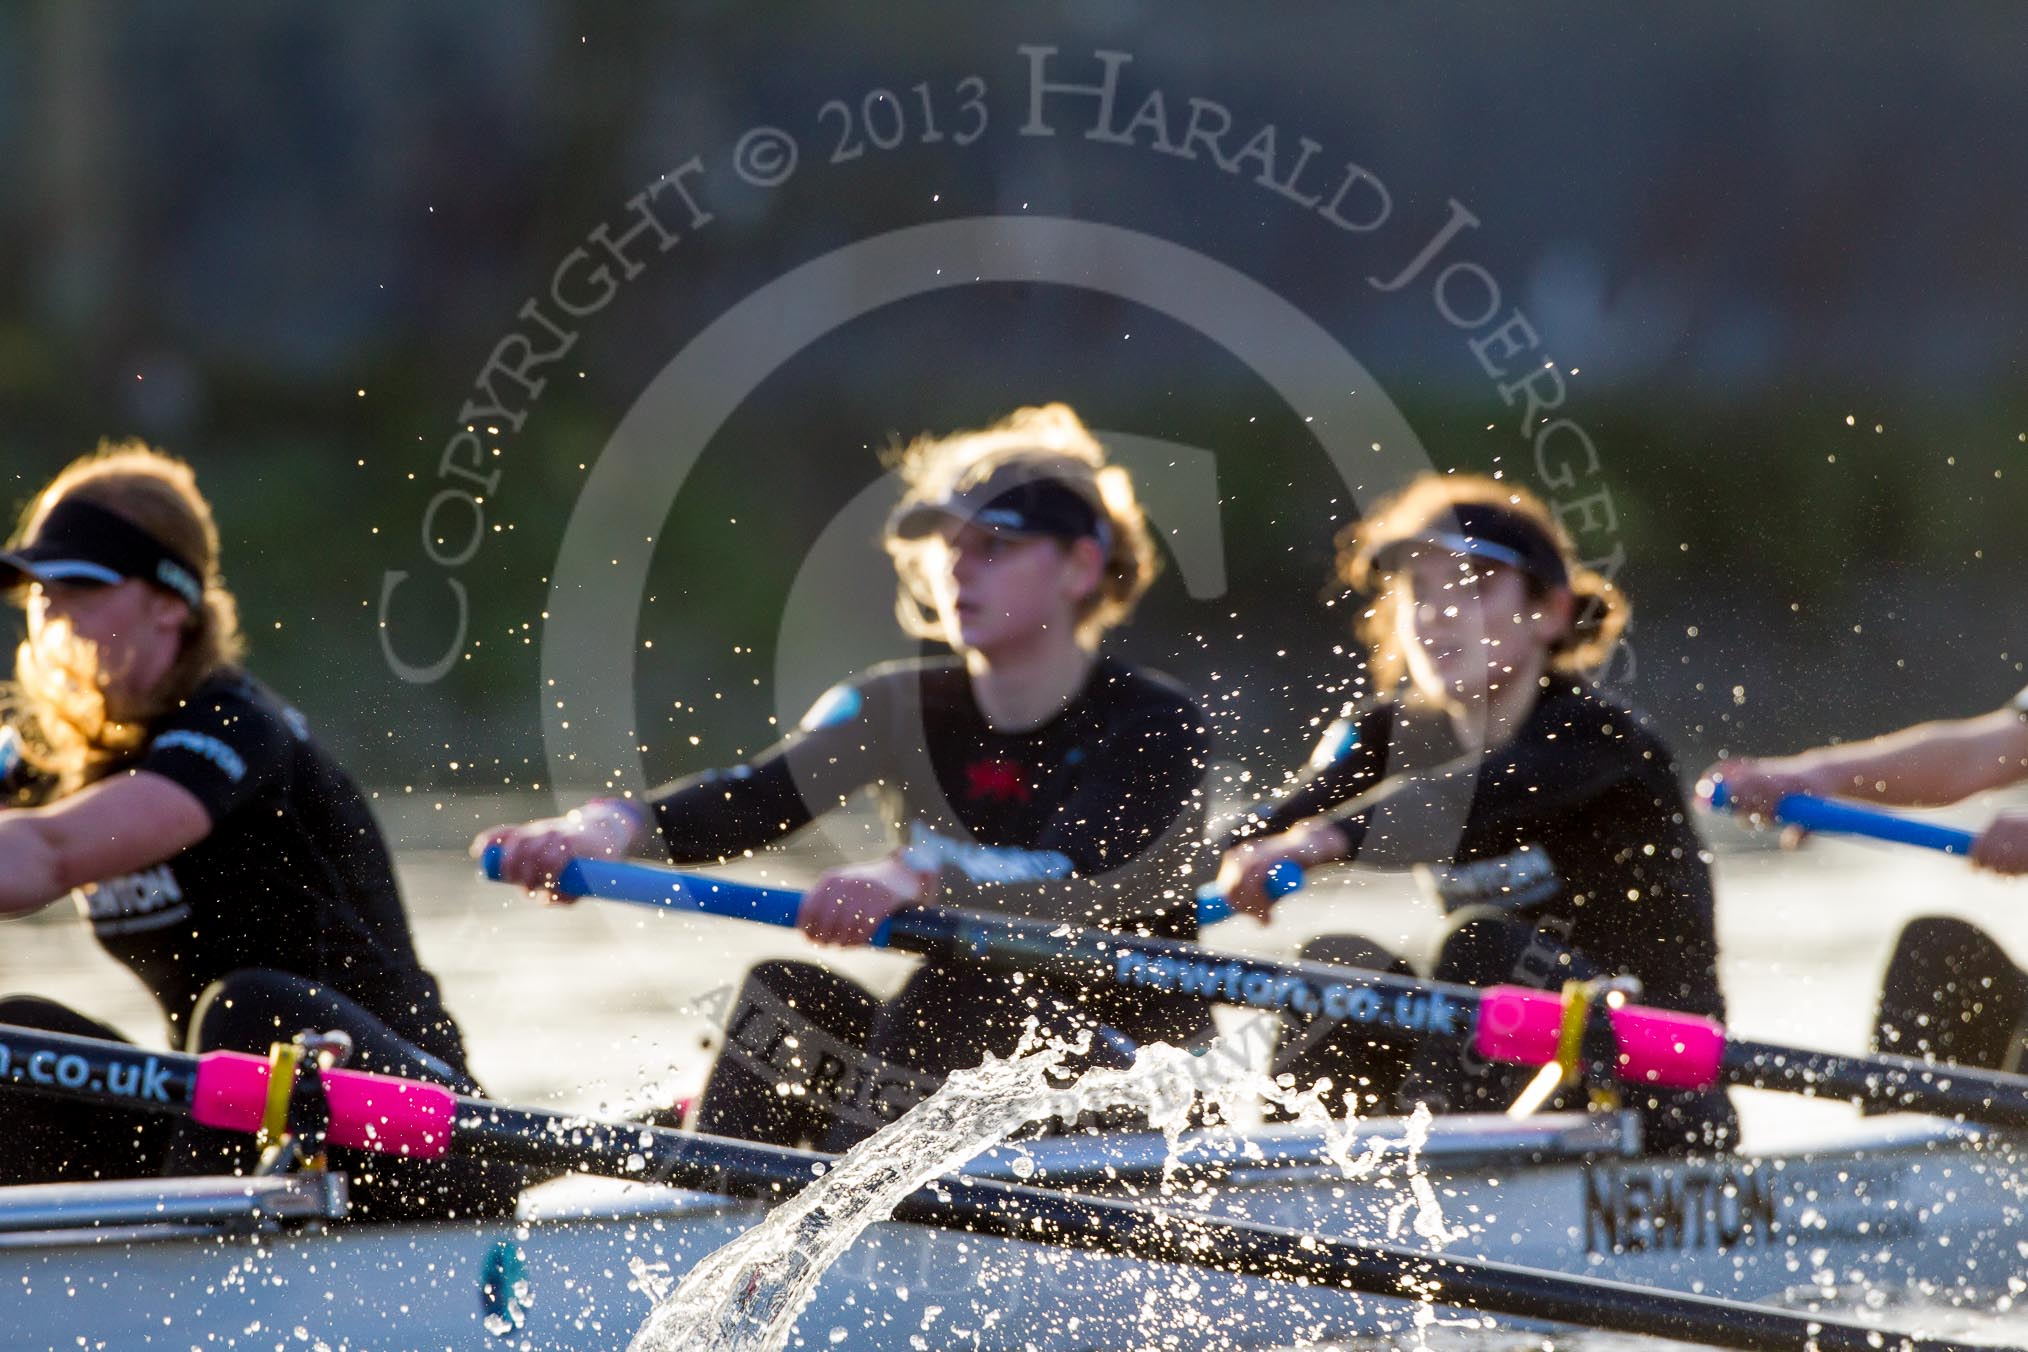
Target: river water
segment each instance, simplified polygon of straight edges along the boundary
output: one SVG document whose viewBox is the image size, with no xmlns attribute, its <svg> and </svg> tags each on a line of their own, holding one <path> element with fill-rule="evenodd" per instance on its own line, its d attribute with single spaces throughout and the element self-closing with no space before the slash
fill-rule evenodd
<svg viewBox="0 0 2028 1352">
<path fill-rule="evenodd" d="M 699 1086 L 709 1061 L 708 1045 L 740 973 L 759 958 L 811 954 L 795 934 L 602 903 L 550 909 L 478 878 L 454 843 L 479 824 L 515 817 L 530 805 L 401 801 L 383 804 L 424 961 L 437 973 L 466 1035 L 476 1075 L 502 1101 L 601 1112 L 670 1100 Z M 1959 860 L 1866 844 L 1817 841 L 1798 853 L 1781 853 L 1720 822 L 1714 829 L 1724 981 L 1734 1027 L 1752 1038 L 1839 1050 L 1862 1049 L 1881 970 L 1900 923 L 1922 913 L 1953 913 L 1987 927 L 2016 953 L 2028 957 L 2028 885 L 1979 876 Z M 0 927 L 0 992 L 29 991 L 62 1000 L 148 1043 L 162 1040 L 150 1003 L 135 980 L 98 951 L 74 912 L 61 905 Z M 1411 951 L 1436 914 L 1402 877 L 1343 873 L 1283 903 L 1270 927 L 1236 919 L 1206 935 L 1211 946 L 1289 956 L 1313 934 L 1351 929 Z M 1748 1146 L 1795 1144 L 1851 1118 L 1852 1109 L 1775 1094 L 1737 1091 Z M 826 960 L 878 990 L 898 986 L 909 960 L 880 953 L 825 951 Z M 808 877 L 831 847 L 822 844 L 732 873 L 789 885 Z M 1455 1330 L 1437 1343 L 1477 1349 L 1541 1347 L 1541 1338 Z M 1597 1350 L 1654 1344 L 1586 1334 L 1561 1344 Z M 1958 1316 L 1932 1309 L 1919 1321 L 1934 1328 Z"/>
</svg>

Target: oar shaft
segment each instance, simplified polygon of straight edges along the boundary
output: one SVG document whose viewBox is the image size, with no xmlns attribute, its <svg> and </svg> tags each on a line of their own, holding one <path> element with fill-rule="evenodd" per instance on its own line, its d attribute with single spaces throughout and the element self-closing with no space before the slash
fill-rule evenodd
<svg viewBox="0 0 2028 1352">
<path fill-rule="evenodd" d="M 558 889 L 565 893 L 705 913 L 782 927 L 795 927 L 802 894 L 792 891 L 643 867 L 630 862 L 579 858 L 570 859 L 557 878 Z M 1277 900 L 1301 890 L 1305 880 L 1301 867 L 1286 860 L 1269 871 L 1264 890 Z M 1234 914 L 1224 898 L 1209 884 L 1197 894 L 1198 924 L 1202 926 L 1220 923 Z M 502 847 L 489 845 L 482 857 L 482 870 L 491 880 L 501 880 Z"/>
<path fill-rule="evenodd" d="M 2002 1127 L 2028 1128 L 2028 1078 L 1948 1063 L 1935 1063 L 1885 1054 L 1853 1056 L 1736 1040 L 1725 1047 L 1722 1072 L 1727 1083 L 1917 1112 Z"/>
<path fill-rule="evenodd" d="M 262 1129 L 271 1065 L 265 1058 L 226 1050 L 196 1055 L 149 1051 L 128 1044 L 0 1024 L 0 1087 L 135 1110 L 166 1112 L 189 1117 L 202 1125 L 249 1133 Z M 447 1152 L 457 1096 L 440 1086 L 347 1069 L 323 1070 L 321 1082 L 329 1110 L 328 1141 L 336 1145 L 431 1159 Z"/>
<path fill-rule="evenodd" d="M 1772 820 L 1816 833 L 1848 835 L 1935 850 L 1954 855 L 1970 855 L 1976 838 L 1971 831 L 1913 819 L 1862 804 L 1805 794 L 1789 794 L 1775 802 Z M 1735 809 L 1729 786 L 1722 780 L 1713 780 L 1708 788 L 1708 803 L 1715 812 Z"/>
<path fill-rule="evenodd" d="M 880 925 L 871 944 L 946 962 L 979 962 L 1154 993 L 1178 993 L 1273 1012 L 1287 1011 L 1348 1021 L 1388 1034 L 1470 1036 L 1482 991 L 1471 987 L 1421 981 L 1382 973 L 1214 952 L 1181 941 L 1142 937 L 1009 916 L 922 907 L 898 911 Z M 791 927 L 802 897 L 794 891 L 699 876 L 635 862 L 572 859 L 559 876 L 558 885 L 568 893 Z M 1301 872 L 1292 866 L 1276 873 L 1269 890 L 1285 895 L 1301 885 Z M 485 851 L 480 865 L 488 878 L 500 878 L 501 858 L 497 845 Z"/>
<path fill-rule="evenodd" d="M 187 1111 L 193 1100 L 199 1066 L 196 1057 L 176 1053 L 152 1052 L 127 1044 L 0 1025 L 0 1087 L 114 1106 L 165 1111 Z"/>
<path fill-rule="evenodd" d="M 1467 1037 L 1488 1061 L 1542 1065 L 1556 1058 L 1564 1000 L 1556 993 L 1512 987 L 1477 988 L 1319 964 L 1216 952 L 1182 941 L 1140 937 L 1013 917 L 914 907 L 894 914 L 881 926 L 876 943 L 945 962 L 978 962 L 1148 993 L 1185 995 L 1259 1010 L 1346 1022 L 1375 1038 Z M 1618 1076 L 1629 1085 L 1697 1090 L 1721 1084 L 1769 1088 L 1878 1104 L 1998 1125 L 2028 1126 L 2028 1077 L 1936 1066 L 1892 1056 L 1857 1058 L 1729 1040 L 1723 1025 L 1699 1016 L 1630 1005 L 1609 1011 L 1619 1045 Z M 798 894 L 695 877 L 635 863 L 609 862 L 577 876 L 579 882 L 613 886 L 624 899 L 751 919 L 770 909 L 779 915 Z"/>
<path fill-rule="evenodd" d="M 1786 796 L 1776 803 L 1775 820 L 1818 833 L 1852 835 L 1935 850 L 1949 854 L 1970 855 L 1975 838 L 1971 831 L 1918 820 L 1844 801 L 1799 794 Z"/>
<path fill-rule="evenodd" d="M 625 862 L 575 858 L 567 863 L 558 878 L 558 888 L 566 893 L 696 912 L 793 929 L 801 903 L 801 893 L 660 869 L 653 869 Z M 483 864 L 489 878 L 499 879 L 499 846 L 489 847 Z"/>
</svg>

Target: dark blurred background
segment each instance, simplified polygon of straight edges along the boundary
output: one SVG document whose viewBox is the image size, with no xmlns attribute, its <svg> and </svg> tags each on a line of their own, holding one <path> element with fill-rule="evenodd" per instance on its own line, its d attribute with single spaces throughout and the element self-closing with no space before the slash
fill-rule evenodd
<svg viewBox="0 0 2028 1352">
<path fill-rule="evenodd" d="M 1440 468 L 1495 469 L 1543 489 L 1518 417 L 1422 284 L 1384 295 L 1364 279 L 1398 271 L 1460 201 L 1479 221 L 1451 255 L 1480 263 L 1539 332 L 1598 462 L 1636 618 L 1626 689 L 1695 763 L 1721 748 L 1775 750 L 1998 703 L 2024 683 L 2022 484 L 2028 483 L 2028 12 L 2007 4 L 1302 6 L 1052 5 L 101 4 L 56 0 L 0 8 L 0 487 L 12 512 L 51 471 L 104 436 L 143 436 L 193 460 L 218 507 L 261 674 L 302 702 L 365 778 L 426 793 L 542 782 L 539 649 L 553 563 L 586 468 L 650 380 L 715 319 L 786 271 L 852 242 L 927 221 L 1023 212 L 1131 227 L 1217 259 L 1290 301 L 1366 366 Z M 904 302 L 842 328 L 785 363 L 721 427 L 685 483 L 656 552 L 635 716 L 653 773 L 693 770 L 767 737 L 782 601 L 817 532 L 879 475 L 881 446 L 1061 397 L 1096 424 L 1216 453 L 1228 592 L 1192 600 L 1171 576 L 1121 645 L 1216 698 L 1226 755 L 1260 771 L 1292 760 L 1353 671 L 1345 608 L 1326 591 L 1332 533 L 1360 510 L 1295 409 L 1205 337 L 1092 289 L 983 285 Z M 441 681 L 402 681 L 382 654 L 381 592 L 390 569 L 435 579 L 419 534 L 476 376 L 573 248 L 693 155 L 712 220 L 630 280 L 580 334 L 520 423 L 488 434 L 487 536 L 456 575 L 470 590 L 468 640 Z M 1351 158 L 1387 184 L 1391 219 L 1358 236 L 1211 162 L 1087 139 L 1088 101 L 1052 101 L 1053 138 L 1023 137 L 1030 70 L 1022 45 L 1057 46 L 1063 78 L 1094 79 L 1097 48 L 1127 52 L 1119 123 L 1159 88 L 1179 130 L 1194 95 L 1231 111 L 1230 151 L 1272 123 L 1284 172 L 1301 136 L 1315 140 L 1318 190 Z M 745 185 L 725 169 L 740 133 L 763 122 L 795 131 L 804 160 L 781 188 Z M 900 104 L 899 144 L 828 164 L 847 115 L 864 141 L 877 88 Z M 412 607 L 388 639 L 417 665 L 443 651 L 449 618 Z M 961 81 L 983 83 L 987 129 L 959 148 Z M 885 593 L 884 564 L 867 548 L 865 586 Z"/>
</svg>

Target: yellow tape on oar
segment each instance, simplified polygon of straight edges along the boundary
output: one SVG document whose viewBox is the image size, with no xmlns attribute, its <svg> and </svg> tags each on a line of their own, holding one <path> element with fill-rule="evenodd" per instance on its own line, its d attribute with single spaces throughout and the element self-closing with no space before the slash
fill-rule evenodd
<svg viewBox="0 0 2028 1352">
<path fill-rule="evenodd" d="M 275 1042 L 270 1046 L 269 1065 L 270 1069 L 261 1128 L 257 1136 L 257 1144 L 264 1150 L 280 1142 L 288 1131 L 288 1111 L 297 1069 L 303 1054 L 302 1046 L 293 1042 Z"/>
<path fill-rule="evenodd" d="M 287 1043 L 277 1042 L 270 1045 L 269 1074 L 261 1127 L 255 1141 L 262 1151 L 263 1167 L 287 1168 L 291 1163 L 303 1169 L 315 1171 L 327 1168 L 327 1155 L 320 1147 L 313 1155 L 302 1150 L 302 1143 L 292 1139 L 289 1120 L 297 1073 L 304 1057 L 313 1051 L 302 1038 Z"/>
<path fill-rule="evenodd" d="M 1604 979 L 1565 982 L 1562 991 L 1563 1006 L 1554 1061 L 1544 1064 L 1506 1112 L 1512 1119 L 1533 1115 L 1560 1089 L 1586 1079 L 1585 1035 L 1596 1005 L 1614 1006 L 1624 1001 L 1614 983 Z M 1589 1104 L 1595 1110 L 1617 1110 L 1621 1099 L 1610 1077 L 1604 1084 L 1592 1083 L 1588 1091 Z"/>
</svg>

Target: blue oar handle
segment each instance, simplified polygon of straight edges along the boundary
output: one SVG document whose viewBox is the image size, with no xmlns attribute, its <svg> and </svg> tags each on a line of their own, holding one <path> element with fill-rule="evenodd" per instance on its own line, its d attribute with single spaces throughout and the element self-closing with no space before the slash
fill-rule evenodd
<svg viewBox="0 0 2028 1352">
<path fill-rule="evenodd" d="M 798 892 L 682 873 L 634 862 L 601 860 L 578 857 L 570 860 L 558 876 L 557 890 L 565 894 L 596 897 L 791 928 L 796 925 L 802 898 Z M 1301 889 L 1304 871 L 1292 861 L 1283 861 L 1270 872 L 1265 889 L 1275 900 Z M 1220 922 L 1233 914 L 1223 898 L 1206 888 L 1198 898 L 1199 926 Z M 481 856 L 481 869 L 489 880 L 501 881 L 502 848 L 498 844 L 488 846 Z M 888 929 L 884 922 L 872 940 L 873 946 L 886 946 Z"/>
<path fill-rule="evenodd" d="M 629 902 L 791 928 L 795 926 L 802 897 L 798 892 L 676 872 L 633 862 L 577 858 L 570 859 L 558 876 L 557 891 L 568 894 Z M 502 848 L 496 844 L 485 849 L 480 863 L 485 876 L 494 881 L 501 881 Z"/>
<path fill-rule="evenodd" d="M 1970 855 L 1976 838 L 1974 832 L 1915 820 L 1866 806 L 1804 794 L 1790 794 L 1779 799 L 1775 805 L 1774 820 L 1812 832 L 1858 836 L 1935 850 L 1954 855 Z M 1709 797 L 1712 809 L 1720 811 L 1732 809 L 1729 787 L 1721 780 L 1712 784 Z"/>
<path fill-rule="evenodd" d="M 1278 900 L 1301 889 L 1305 881 L 1303 868 L 1294 861 L 1285 859 L 1273 866 L 1266 877 L 1263 889 L 1271 900 Z M 1218 923 L 1231 917 L 1233 911 L 1224 897 L 1208 885 L 1198 893 L 1198 922 L 1200 927 Z"/>
</svg>

